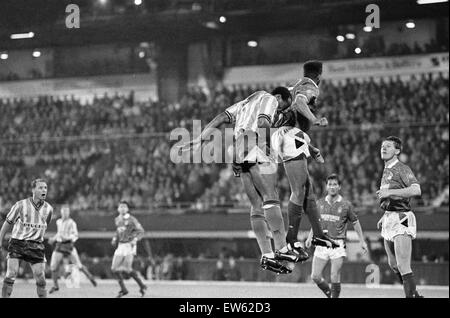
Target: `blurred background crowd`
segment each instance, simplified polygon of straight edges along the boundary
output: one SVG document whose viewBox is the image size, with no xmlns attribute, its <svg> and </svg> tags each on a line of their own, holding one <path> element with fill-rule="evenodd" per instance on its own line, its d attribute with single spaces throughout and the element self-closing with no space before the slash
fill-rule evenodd
<svg viewBox="0 0 450 318">
<path fill-rule="evenodd" d="M 74 97 L 61 98 L 48 96 L 31 99 L 0 99 L 0 126 L 2 132 L 0 154 L 0 210 L 9 206 L 18 199 L 29 195 L 29 180 L 37 175 L 45 176 L 50 182 L 49 198 L 56 204 L 70 202 L 74 209 L 113 209 L 120 198 L 127 198 L 138 208 L 150 208 L 156 205 L 173 205 L 179 203 L 187 203 L 198 209 L 205 209 L 215 205 L 227 206 L 246 205 L 246 199 L 240 181 L 232 176 L 231 168 L 225 164 L 175 164 L 170 161 L 169 154 L 172 145 L 168 133 L 177 126 L 192 129 L 192 119 L 201 119 L 203 126 L 216 115 L 232 104 L 245 98 L 257 89 L 272 90 L 275 84 L 264 86 L 239 86 L 225 87 L 218 85 L 214 91 L 206 92 L 198 87 L 191 88 L 177 103 L 167 104 L 160 102 L 135 102 L 132 93 L 127 96 L 98 96 L 92 103 L 82 104 Z M 309 135 L 323 153 L 326 161 L 325 165 L 311 164 L 310 169 L 318 194 L 323 194 L 323 181 L 330 172 L 338 173 L 343 179 L 343 193 L 356 205 L 376 206 L 375 193 L 379 186 L 382 164 L 379 158 L 380 139 L 391 134 L 397 135 L 406 142 L 400 159 L 409 164 L 422 184 L 423 194 L 418 204 L 438 206 L 448 204 L 448 122 L 448 80 L 441 74 L 434 78 L 429 73 L 406 79 L 393 77 L 377 80 L 369 79 L 364 81 L 348 80 L 335 83 L 324 81 L 317 105 L 317 113 L 328 118 L 330 125 L 327 129 L 313 129 Z M 282 202 L 289 199 L 289 187 L 281 167 L 279 185 Z"/>
</svg>

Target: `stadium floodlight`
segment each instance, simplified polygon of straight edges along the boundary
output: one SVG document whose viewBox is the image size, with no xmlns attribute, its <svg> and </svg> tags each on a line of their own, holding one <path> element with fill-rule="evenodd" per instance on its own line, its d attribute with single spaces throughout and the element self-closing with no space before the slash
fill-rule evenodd
<svg viewBox="0 0 450 318">
<path fill-rule="evenodd" d="M 35 34 L 33 32 L 29 32 L 27 33 L 21 33 L 11 34 L 10 38 L 13 39 L 24 39 L 33 38 Z"/>
<path fill-rule="evenodd" d="M 137 6 L 141 5 L 142 4 L 142 0 L 134 0 L 134 4 Z"/>
<path fill-rule="evenodd" d="M 37 58 L 41 56 L 41 52 L 37 50 L 33 51 L 32 56 L 36 58 Z"/>
<path fill-rule="evenodd" d="M 247 45 L 250 47 L 256 47 L 258 46 L 258 42 L 253 40 L 249 41 L 248 40 Z"/>
<path fill-rule="evenodd" d="M 356 49 L 354 50 L 356 54 L 360 54 L 362 52 L 361 48 L 357 47 L 358 48 L 354 48 Z"/>
<path fill-rule="evenodd" d="M 409 21 L 405 24 L 408 29 L 412 29 L 415 28 L 415 23 L 413 21 Z"/>
<path fill-rule="evenodd" d="M 224 16 L 220 16 L 219 21 L 219 22 L 224 23 L 227 21 L 226 17 Z"/>
<path fill-rule="evenodd" d="M 428 4 L 443 3 L 448 2 L 448 0 L 417 0 L 417 4 L 421 5 Z"/>
<path fill-rule="evenodd" d="M 353 33 L 347 33 L 345 36 L 347 39 L 352 40 L 356 38 L 356 35 Z"/>
<path fill-rule="evenodd" d="M 345 39 L 345 37 L 341 35 L 338 35 L 336 38 L 338 42 L 343 42 Z"/>
<path fill-rule="evenodd" d="M 6 53 L 1 53 L 0 55 L 0 59 L 5 60 L 8 58 L 8 54 Z"/>
<path fill-rule="evenodd" d="M 370 26 L 364 26 L 363 29 L 365 32 L 370 32 L 374 29 Z"/>
</svg>

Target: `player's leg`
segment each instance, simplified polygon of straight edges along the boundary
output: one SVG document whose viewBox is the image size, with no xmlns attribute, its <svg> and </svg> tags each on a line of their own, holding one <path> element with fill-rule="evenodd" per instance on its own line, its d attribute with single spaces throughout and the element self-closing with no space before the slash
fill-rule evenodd
<svg viewBox="0 0 450 318">
<path fill-rule="evenodd" d="M 46 284 L 45 275 L 45 262 L 41 262 L 43 263 L 39 263 L 31 264 L 31 268 L 33 273 L 34 278 L 36 282 L 36 288 L 37 294 L 39 298 L 46 298 L 47 296 Z"/>
<path fill-rule="evenodd" d="M 116 249 L 116 252 L 113 257 L 112 264 L 111 268 L 113 276 L 118 280 L 119 285 L 121 289 L 119 292 L 118 297 L 120 297 L 124 296 L 129 293 L 124 283 L 122 272 L 122 263 L 124 262 L 125 258 L 123 255 L 119 255 Z"/>
<path fill-rule="evenodd" d="M 296 242 L 301 221 L 302 215 L 304 213 L 303 206 L 305 195 L 305 187 L 307 176 L 307 166 L 306 160 L 302 160 L 291 160 L 284 163 L 285 171 L 290 187 L 291 193 L 288 205 L 288 220 L 289 224 L 288 231 L 286 238 L 287 242 L 292 245 Z"/>
<path fill-rule="evenodd" d="M 280 204 L 279 197 L 276 188 L 276 182 L 277 178 L 276 169 L 276 165 L 271 163 L 265 164 L 255 164 L 249 169 L 253 183 L 263 199 L 263 207 L 265 218 L 272 234 L 276 250 L 279 250 L 286 246 L 286 234 Z M 271 168 L 267 165 L 274 165 L 275 170 L 272 174 L 267 171 L 261 172 L 261 168 L 269 170 Z"/>
<path fill-rule="evenodd" d="M 271 240 L 269 234 L 269 229 L 265 218 L 264 213 L 262 206 L 263 204 L 262 199 L 256 189 L 254 185 L 249 172 L 243 172 L 240 176 L 242 183 L 251 204 L 251 210 L 250 214 L 251 226 L 254 232 L 262 255 L 272 253 Z"/>
<path fill-rule="evenodd" d="M 77 266 L 78 269 L 85 274 L 86 278 L 87 277 L 94 287 L 98 286 L 97 285 L 97 282 L 96 282 L 94 277 L 89 271 L 86 266 L 85 266 L 82 264 L 80 259 L 76 248 L 74 247 L 71 252 L 70 257 L 70 261 Z"/>
<path fill-rule="evenodd" d="M 394 243 L 395 242 L 384 239 L 384 245 L 388 260 L 388 263 L 390 267 L 396 275 L 399 280 L 400 283 L 403 284 L 403 281 L 402 276 L 399 271 L 397 264 L 394 247 Z"/>
<path fill-rule="evenodd" d="M 130 277 L 134 279 L 139 286 L 141 295 L 144 296 L 147 288 L 145 284 L 142 281 L 137 272 L 137 271 L 134 270 L 132 265 L 133 265 L 134 256 L 133 254 L 129 254 L 124 257 L 123 267 L 126 273 L 127 272 L 130 276 Z"/>
<path fill-rule="evenodd" d="M 5 277 L 3 281 L 2 292 L 2 298 L 9 298 L 11 295 L 13 288 L 13 286 L 19 270 L 20 260 L 21 259 L 15 258 L 8 258 L 7 261 L 7 269 Z"/>
<path fill-rule="evenodd" d="M 58 277 L 59 279 L 59 272 L 58 274 L 59 269 L 64 257 L 62 253 L 55 251 L 53 251 L 51 258 L 50 266 L 51 270 L 51 274 L 53 282 L 53 286 L 49 291 L 50 294 L 59 290 Z"/>
<path fill-rule="evenodd" d="M 331 290 L 327 281 L 323 278 L 322 274 L 324 269 L 328 262 L 328 259 L 321 258 L 316 255 L 314 255 L 312 263 L 312 272 L 311 277 L 318 287 L 323 291 L 325 295 L 329 298 L 331 297 Z M 325 248 L 323 247 L 316 247 L 316 252 L 317 254 L 317 249 L 321 248 Z"/>
<path fill-rule="evenodd" d="M 341 271 L 344 261 L 344 256 L 336 258 L 331 259 L 331 278 L 331 298 L 339 298 L 340 293 L 341 289 Z"/>
<path fill-rule="evenodd" d="M 398 270 L 402 277 L 404 290 L 406 298 L 411 298 L 419 296 L 416 289 L 416 285 L 413 273 L 411 267 L 412 243 L 412 237 L 407 234 L 401 234 L 394 237 L 394 246 L 395 254 Z"/>
</svg>

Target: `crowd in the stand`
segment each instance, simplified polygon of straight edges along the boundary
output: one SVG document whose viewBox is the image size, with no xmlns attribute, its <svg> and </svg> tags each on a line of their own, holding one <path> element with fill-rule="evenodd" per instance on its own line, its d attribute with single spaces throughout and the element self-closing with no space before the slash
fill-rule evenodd
<svg viewBox="0 0 450 318">
<path fill-rule="evenodd" d="M 150 207 L 156 205 L 171 205 L 183 202 L 192 202 L 194 207 L 201 209 L 216 205 L 247 205 L 245 195 L 238 179 L 233 177 L 228 164 L 174 164 L 170 159 L 170 149 L 174 142 L 169 140 L 168 134 L 174 127 L 192 128 L 192 119 L 202 119 L 203 125 L 228 106 L 244 98 L 260 87 L 235 86 L 231 87 L 218 87 L 208 94 L 199 88 L 190 89 L 178 103 L 168 105 L 161 102 L 135 102 L 133 96 L 99 96 L 86 105 L 71 97 L 60 98 L 48 96 L 35 99 L 0 99 L 0 211 L 8 208 L 15 201 L 29 194 L 29 181 L 39 175 L 49 180 L 49 200 L 55 203 L 70 202 L 75 209 L 103 208 L 112 209 L 122 197 L 129 199 L 135 207 Z M 448 125 L 449 121 L 448 102 L 448 77 L 441 74 L 432 77 L 428 74 L 415 76 L 408 80 L 397 78 L 362 81 L 348 80 L 338 83 L 324 82 L 321 87 L 322 92 L 317 103 L 318 112 L 330 121 L 330 128 L 311 130 L 310 137 L 321 150 L 327 162 L 323 165 L 310 163 L 310 171 L 318 193 L 323 193 L 323 181 L 328 173 L 337 172 L 343 179 L 343 193 L 357 205 L 375 205 L 375 195 L 383 165 L 379 158 L 379 146 L 383 137 L 394 134 L 404 139 L 405 145 L 401 159 L 411 165 L 422 185 L 422 198 L 419 203 L 424 205 L 435 204 L 436 198 L 448 188 Z M 288 200 L 289 187 L 281 167 L 279 184 L 281 200 Z M 448 203 L 448 194 L 446 199 L 438 204 Z M 269 90 L 276 85 L 268 85 L 265 89 Z"/>
</svg>

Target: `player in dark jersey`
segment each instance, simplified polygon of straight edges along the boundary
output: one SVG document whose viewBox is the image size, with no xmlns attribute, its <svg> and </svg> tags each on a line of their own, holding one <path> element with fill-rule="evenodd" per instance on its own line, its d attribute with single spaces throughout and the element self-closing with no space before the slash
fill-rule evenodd
<svg viewBox="0 0 450 318">
<path fill-rule="evenodd" d="M 368 249 L 364 237 L 361 225 L 351 203 L 340 195 L 341 183 L 337 175 L 333 174 L 327 177 L 327 182 L 326 187 L 328 195 L 317 202 L 320 212 L 322 228 L 329 236 L 339 243 L 340 247 L 333 249 L 321 246 L 316 247 L 312 263 L 312 279 L 328 298 L 338 298 L 341 290 L 340 275 L 344 260 L 346 256 L 346 235 L 348 223 L 352 223 L 353 227 L 358 235 L 362 250 L 365 254 Z M 325 279 L 323 278 L 322 273 L 329 260 L 331 263 L 331 289 Z M 312 239 L 312 230 L 306 242 L 306 247 L 310 248 Z"/>
<path fill-rule="evenodd" d="M 390 267 L 398 276 L 403 285 L 406 298 L 418 298 L 423 297 L 418 294 L 413 273 L 411 267 L 412 241 L 416 236 L 416 221 L 414 213 L 411 211 L 410 200 L 412 197 L 421 196 L 421 191 L 420 184 L 409 167 L 405 164 L 399 161 L 398 157 L 402 150 L 402 142 L 400 138 L 393 136 L 385 138 L 381 146 L 381 157 L 385 164 L 381 182 L 380 188 L 377 192 L 381 208 L 385 213 L 376 226 L 381 229 L 381 234 L 384 239 L 384 244 Z"/>
<path fill-rule="evenodd" d="M 319 93 L 319 87 L 322 71 L 322 63 L 318 61 L 310 61 L 303 64 L 304 77 L 296 83 L 292 89 L 293 103 L 287 110 L 279 113 L 274 126 L 280 128 L 272 135 L 272 146 L 274 150 L 282 160 L 290 186 L 291 194 L 288 206 L 288 213 L 289 227 L 286 239 L 291 250 L 301 254 L 305 253 L 297 240 L 298 232 L 303 212 L 308 215 L 314 234 L 313 241 L 314 245 L 326 246 L 335 248 L 339 246 L 323 232 L 320 223 L 320 217 L 318 212 L 312 183 L 310 179 L 307 167 L 307 159 L 312 155 L 318 162 L 324 162 L 318 149 L 311 146 L 311 141 L 307 133 L 311 125 L 328 126 L 327 118 L 316 118 L 311 109 L 314 105 Z"/>
<path fill-rule="evenodd" d="M 113 257 L 111 270 L 117 279 L 121 288 L 117 297 L 119 298 L 128 294 L 128 290 L 125 286 L 123 279 L 123 274 L 126 273 L 138 283 L 141 295 L 144 296 L 147 288 L 137 274 L 137 273 L 132 267 L 134 256 L 136 253 L 137 241 L 141 238 L 144 233 L 144 229 L 134 216 L 131 216 L 129 212 L 129 204 L 125 201 L 121 201 L 118 206 L 119 217 L 118 215 L 115 219 L 115 223 L 117 228 L 116 234 L 112 240 L 112 244 L 117 247 Z"/>
</svg>

